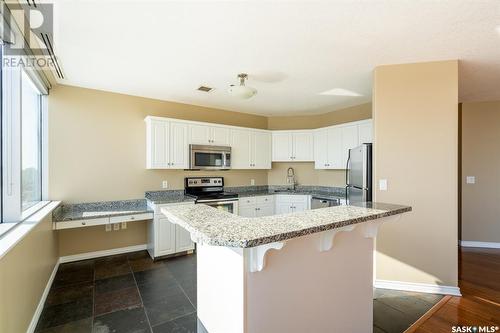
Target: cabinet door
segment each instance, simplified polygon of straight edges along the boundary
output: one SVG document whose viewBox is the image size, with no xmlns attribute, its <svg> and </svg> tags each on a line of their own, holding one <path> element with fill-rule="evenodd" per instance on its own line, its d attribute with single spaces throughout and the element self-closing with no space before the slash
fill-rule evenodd
<svg viewBox="0 0 500 333">
<path fill-rule="evenodd" d="M 292 161 L 292 136 L 290 132 L 272 132 L 272 161 Z"/>
<path fill-rule="evenodd" d="M 175 242 L 176 235 L 176 231 L 175 224 L 172 224 L 167 218 L 162 215 L 164 217 L 158 217 L 157 223 L 158 227 L 157 229 L 158 231 L 156 236 L 157 238 L 157 244 L 156 248 L 159 250 L 157 254 L 155 250 L 155 256 L 161 256 L 174 253 L 176 252 L 176 240 Z"/>
<path fill-rule="evenodd" d="M 189 143 L 192 144 L 211 144 L 210 133 L 211 135 L 211 127 L 206 125 L 189 124 Z"/>
<path fill-rule="evenodd" d="M 293 152 L 292 156 L 294 161 L 314 161 L 314 144 L 313 135 L 311 131 L 306 132 L 294 132 L 292 135 L 292 142 Z"/>
<path fill-rule="evenodd" d="M 265 205 L 261 205 L 257 206 L 256 215 L 258 217 L 266 216 L 270 216 L 274 215 L 274 205 L 270 205 L 269 204 Z"/>
<path fill-rule="evenodd" d="M 169 155 L 168 139 L 169 135 L 169 122 L 160 120 L 150 120 L 147 124 L 147 168 L 154 169 L 161 169 L 169 167 L 168 163 Z"/>
<path fill-rule="evenodd" d="M 271 169 L 271 134 L 268 132 L 264 132 L 256 131 L 252 133 L 252 154 L 251 163 L 253 168 L 260 169 Z"/>
<path fill-rule="evenodd" d="M 292 212 L 299 212 L 307 210 L 307 203 L 301 202 L 294 202 L 292 205 Z"/>
<path fill-rule="evenodd" d="M 248 169 L 252 168 L 251 165 L 251 132 L 248 130 L 233 129 L 231 132 L 231 169 Z"/>
<path fill-rule="evenodd" d="M 368 121 L 363 123 L 359 124 L 358 128 L 359 134 L 359 139 L 358 144 L 360 145 L 364 143 L 372 143 L 373 139 L 372 136 L 373 126 L 372 121 Z"/>
<path fill-rule="evenodd" d="M 175 239 L 176 245 L 175 252 L 180 252 L 192 250 L 194 249 L 194 244 L 191 239 L 190 237 L 190 233 L 182 227 L 178 225 L 175 225 L 175 229 L 176 235 Z"/>
<path fill-rule="evenodd" d="M 351 126 L 347 126 L 341 127 L 342 152 L 342 161 L 344 166 L 341 168 L 345 169 L 346 167 L 345 166 L 347 162 L 348 154 L 349 149 L 353 148 L 357 146 L 358 146 L 358 125 L 349 125 Z"/>
<path fill-rule="evenodd" d="M 314 136 L 314 153 L 315 169 L 327 169 L 329 160 L 328 159 L 328 146 L 329 142 L 328 137 L 328 129 L 323 129 L 315 131 Z"/>
<path fill-rule="evenodd" d="M 343 160 L 342 150 L 342 137 L 341 128 L 335 127 L 328 129 L 328 169 L 344 169 L 346 160 Z"/>
<path fill-rule="evenodd" d="M 246 205 L 244 206 L 239 206 L 238 209 L 238 215 L 244 217 L 255 217 L 256 215 L 256 209 L 255 205 Z"/>
<path fill-rule="evenodd" d="M 283 214 L 291 212 L 291 206 L 292 206 L 290 202 L 277 202 L 276 207 L 276 214 Z"/>
<path fill-rule="evenodd" d="M 217 145 L 226 146 L 230 144 L 230 131 L 232 131 L 228 128 L 222 127 L 212 127 L 211 129 L 210 140 L 210 144 Z"/>
<path fill-rule="evenodd" d="M 187 141 L 188 129 L 187 124 L 172 122 L 170 125 L 170 136 L 169 134 L 170 142 L 170 168 L 177 169 L 188 169 L 188 150 L 189 150 Z"/>
</svg>

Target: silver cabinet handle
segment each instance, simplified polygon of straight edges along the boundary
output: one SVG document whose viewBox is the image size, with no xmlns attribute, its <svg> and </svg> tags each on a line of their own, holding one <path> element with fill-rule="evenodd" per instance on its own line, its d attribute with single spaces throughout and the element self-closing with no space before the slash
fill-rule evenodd
<svg viewBox="0 0 500 333">
<path fill-rule="evenodd" d="M 130 219 L 133 220 L 136 218 L 133 216 L 131 216 Z"/>
<path fill-rule="evenodd" d="M 85 225 L 86 225 L 86 222 L 83 222 L 80 224 Z"/>
</svg>

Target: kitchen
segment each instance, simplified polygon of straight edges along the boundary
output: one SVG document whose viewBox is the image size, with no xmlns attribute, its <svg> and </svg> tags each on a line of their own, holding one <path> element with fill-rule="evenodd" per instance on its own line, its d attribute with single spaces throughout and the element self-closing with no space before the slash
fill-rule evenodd
<svg viewBox="0 0 500 333">
<path fill-rule="evenodd" d="M 391 332 L 417 331 L 419 325 L 431 332 L 443 319 L 450 328 L 463 320 L 452 316 L 454 310 L 474 312 L 474 325 L 492 323 L 483 313 L 496 300 L 484 292 L 479 300 L 475 283 L 464 269 L 481 260 L 470 246 L 494 246 L 493 230 L 483 212 L 461 203 L 462 190 L 470 198 L 488 177 L 469 167 L 462 169 L 462 139 L 476 137 L 473 125 L 462 138 L 462 104 L 471 120 L 476 101 L 493 101 L 498 84 L 491 74 L 496 66 L 498 33 L 492 16 L 499 5 L 487 0 L 475 6 L 464 0 L 459 7 L 451 0 L 432 4 L 404 3 L 290 3 L 162 2 L 55 2 L 53 7 L 34 2 L 0 5 L 7 27 L 0 32 L 3 59 L 37 56 L 36 51 L 53 60 L 54 68 L 3 67 L 2 77 L 2 177 L 0 239 L 0 332 L 173 332 L 300 332 L 304 331 Z M 29 21 L 42 14 L 47 24 L 24 33 L 14 14 L 20 12 Z M 17 51 L 14 41 L 27 41 L 26 33 L 36 35 L 36 42 L 57 47 L 37 49 L 35 42 Z M 472 144 L 464 161 L 473 165 Z M 480 217 L 482 234 L 474 223 Z M 462 242 L 461 217 L 466 237 Z"/>
</svg>

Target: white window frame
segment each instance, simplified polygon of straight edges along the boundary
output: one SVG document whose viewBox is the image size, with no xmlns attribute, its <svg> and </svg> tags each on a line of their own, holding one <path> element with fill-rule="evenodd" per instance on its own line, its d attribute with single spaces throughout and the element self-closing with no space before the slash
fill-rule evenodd
<svg viewBox="0 0 500 333">
<path fill-rule="evenodd" d="M 3 182 L 2 191 L 2 223 L 8 223 L 13 224 L 23 221 L 45 206 L 50 201 L 47 201 L 48 193 L 48 121 L 47 96 L 41 92 L 41 106 L 40 114 L 41 120 L 41 149 L 40 153 L 41 163 L 41 201 L 26 210 L 22 211 L 22 185 L 21 181 L 22 167 L 21 149 L 22 149 L 21 117 L 22 71 L 25 71 L 28 77 L 33 80 L 35 78 L 22 68 L 10 68 L 2 70 L 2 131 L 3 135 L 2 146 L 2 178 Z M 0 230 L 6 229 L 5 225 Z M 37 81 L 34 86 L 38 86 Z"/>
</svg>

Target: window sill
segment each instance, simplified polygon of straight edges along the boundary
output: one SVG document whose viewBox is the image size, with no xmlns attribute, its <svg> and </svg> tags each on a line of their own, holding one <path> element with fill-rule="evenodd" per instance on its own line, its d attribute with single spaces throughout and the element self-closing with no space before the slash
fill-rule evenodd
<svg viewBox="0 0 500 333">
<path fill-rule="evenodd" d="M 44 203 L 43 207 L 39 207 L 28 217 L 21 222 L 11 223 L 4 223 L 0 224 L 0 259 L 6 254 L 18 243 L 37 225 L 55 209 L 60 205 L 61 201 L 49 201 Z"/>
</svg>

